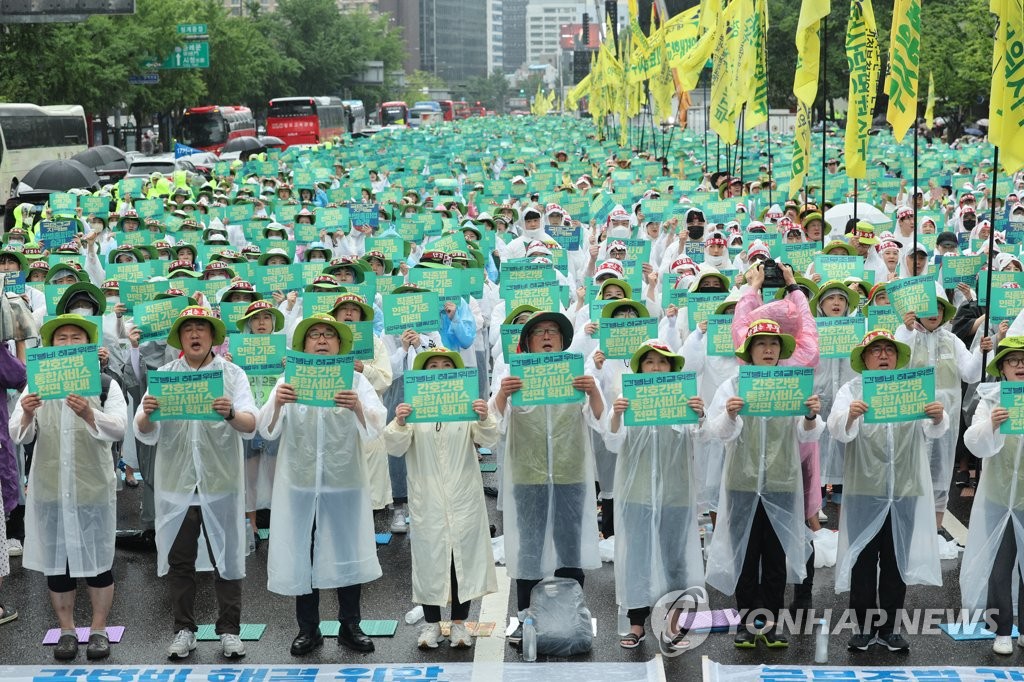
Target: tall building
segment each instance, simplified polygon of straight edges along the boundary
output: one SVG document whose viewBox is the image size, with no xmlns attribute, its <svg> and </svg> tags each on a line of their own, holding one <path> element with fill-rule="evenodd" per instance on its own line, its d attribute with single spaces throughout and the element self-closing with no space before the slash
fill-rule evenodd
<svg viewBox="0 0 1024 682">
<path fill-rule="evenodd" d="M 488 75 L 497 71 L 502 71 L 504 59 L 503 30 L 503 9 L 501 0 L 486 0 L 488 4 L 487 29 L 488 42 L 487 47 L 487 71 Z"/>
<path fill-rule="evenodd" d="M 420 26 L 419 39 L 422 70 L 436 74 L 449 85 L 461 83 L 474 76 L 485 76 L 487 72 L 488 47 L 487 4 L 478 0 L 420 0 Z"/>
<path fill-rule="evenodd" d="M 389 14 L 391 25 L 401 28 L 402 37 L 405 47 L 405 58 L 403 62 L 403 69 L 408 74 L 421 68 L 420 27 L 420 3 L 415 0 L 377 0 L 378 12 Z"/>
<path fill-rule="evenodd" d="M 258 7 L 258 12 L 263 13 L 272 12 L 276 10 L 277 0 L 224 0 L 224 6 L 228 13 L 234 16 L 250 15 L 250 7 Z"/>
<path fill-rule="evenodd" d="M 503 59 L 502 68 L 506 74 L 511 74 L 521 67 L 526 61 L 526 10 L 529 0 L 504 0 L 502 5 Z"/>
<path fill-rule="evenodd" d="M 560 48 L 560 30 L 563 25 L 580 23 L 586 5 L 578 0 L 530 0 L 526 10 L 526 60 L 531 66 L 545 63 L 555 66 Z"/>
<path fill-rule="evenodd" d="M 381 4 L 376 0 L 336 0 L 337 6 L 344 11 L 353 11 L 363 9 L 369 12 L 375 12 L 379 11 L 378 5 Z"/>
</svg>

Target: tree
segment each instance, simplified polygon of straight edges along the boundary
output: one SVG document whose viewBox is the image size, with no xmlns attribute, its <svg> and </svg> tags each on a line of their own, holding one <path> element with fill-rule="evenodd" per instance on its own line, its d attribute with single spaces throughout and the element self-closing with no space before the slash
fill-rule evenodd
<svg viewBox="0 0 1024 682">
<path fill-rule="evenodd" d="M 446 90 L 447 86 L 441 78 L 434 74 L 427 72 L 418 70 L 406 76 L 406 84 L 401 99 L 406 102 L 411 106 L 414 102 L 428 99 L 430 98 L 426 91 L 431 90 Z"/>
<path fill-rule="evenodd" d="M 460 89 L 460 96 L 472 103 L 479 101 L 485 108 L 503 113 L 506 109 L 507 100 L 510 95 L 511 91 L 508 81 L 499 69 L 487 77 L 473 77 L 467 80 Z"/>
</svg>

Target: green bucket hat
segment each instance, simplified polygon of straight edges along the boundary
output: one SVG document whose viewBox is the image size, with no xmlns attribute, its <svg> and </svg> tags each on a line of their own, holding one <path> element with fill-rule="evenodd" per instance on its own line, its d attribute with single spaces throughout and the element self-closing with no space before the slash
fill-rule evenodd
<svg viewBox="0 0 1024 682">
<path fill-rule="evenodd" d="M 168 334 L 167 345 L 182 351 L 179 335 L 180 327 L 186 322 L 192 320 L 200 320 L 208 322 L 212 325 L 213 333 L 213 346 L 218 346 L 223 343 L 226 333 L 226 328 L 223 321 L 215 315 L 211 309 L 200 306 L 191 306 L 184 309 L 174 321 Z"/>
<path fill-rule="evenodd" d="M 502 324 L 506 325 L 515 324 L 514 320 L 521 316 L 522 314 L 527 313 L 532 315 L 533 313 L 540 312 L 540 309 L 535 306 L 525 304 L 517 307 L 506 316 Z"/>
<path fill-rule="evenodd" d="M 520 353 L 525 353 L 529 352 L 529 346 L 528 341 L 532 330 L 538 323 L 546 321 L 554 322 L 559 328 L 562 338 L 562 345 L 563 349 L 568 348 L 572 341 L 574 330 L 570 321 L 564 314 L 557 312 L 541 311 L 535 313 L 525 322 L 521 331 L 517 352 Z"/>
<path fill-rule="evenodd" d="M 94 323 L 79 315 L 73 314 L 63 314 L 51 318 L 44 323 L 40 329 L 40 335 L 44 346 L 52 346 L 52 339 L 53 335 L 58 328 L 67 325 L 73 325 L 78 327 L 85 331 L 88 337 L 90 344 L 97 344 L 99 340 L 99 331 L 97 327 Z"/>
<path fill-rule="evenodd" d="M 246 327 L 248 320 L 261 312 L 269 312 L 274 318 L 274 331 L 278 332 L 282 330 L 284 326 L 284 314 L 278 308 L 268 301 L 262 300 L 258 300 L 251 303 L 247 308 L 244 314 L 236 321 L 236 325 L 239 331 L 244 331 Z"/>
<path fill-rule="evenodd" d="M 794 274 L 795 283 L 803 290 L 809 302 L 817 293 L 819 288 L 814 281 L 799 274 Z M 785 296 L 786 292 L 785 288 L 779 288 L 775 294 L 775 300 L 782 300 Z"/>
<path fill-rule="evenodd" d="M 77 263 L 63 262 L 51 266 L 47 273 L 45 284 L 51 284 L 61 273 L 70 272 L 75 275 L 79 282 L 85 282 L 89 281 L 89 276 Z"/>
<path fill-rule="evenodd" d="M 831 291 L 837 291 L 842 293 L 846 297 L 848 306 L 848 311 L 852 311 L 856 309 L 860 302 L 860 295 L 842 281 L 836 280 L 831 280 L 822 284 L 818 290 L 810 300 L 810 308 L 813 315 L 818 316 L 818 305 L 826 295 Z"/>
<path fill-rule="evenodd" d="M 656 352 L 669 360 L 671 364 L 671 371 L 676 372 L 680 371 L 684 367 L 685 361 L 683 356 L 672 352 L 668 346 L 656 340 L 648 340 L 643 343 L 633 355 L 630 361 L 630 366 L 634 374 L 640 374 L 640 365 L 645 355 L 649 352 Z"/>
<path fill-rule="evenodd" d="M 1024 351 L 1024 336 L 1014 336 L 1004 338 L 997 346 L 996 353 L 992 361 L 987 365 L 986 370 L 991 376 L 1001 378 L 1001 373 L 999 367 L 1001 360 L 1010 353 Z"/>
<path fill-rule="evenodd" d="M 747 329 L 746 336 L 740 348 L 735 351 L 735 356 L 751 364 L 750 351 L 750 344 L 756 337 L 774 337 L 780 339 L 781 345 L 780 360 L 788 358 L 795 352 L 796 342 L 793 336 L 783 333 L 780 324 L 770 319 L 759 319 L 751 322 Z"/>
<path fill-rule="evenodd" d="M 830 250 L 838 248 L 843 250 L 848 256 L 856 256 L 857 252 L 856 248 L 847 242 L 840 240 L 832 240 L 826 244 L 822 250 L 821 250 L 823 254 L 828 254 Z"/>
<path fill-rule="evenodd" d="M 57 312 L 66 311 L 73 298 L 86 296 L 91 299 L 93 303 L 97 308 L 97 315 L 103 315 L 106 309 L 106 300 L 101 290 L 90 282 L 79 282 L 69 285 L 60 298 L 56 306 Z"/>
<path fill-rule="evenodd" d="M 598 298 L 603 299 L 603 295 L 606 288 L 610 285 L 616 285 L 622 288 L 626 299 L 632 299 L 632 286 L 624 280 L 613 277 L 605 280 L 601 283 L 598 295 Z"/>
<path fill-rule="evenodd" d="M 601 314 L 601 318 L 612 318 L 617 310 L 621 308 L 630 308 L 635 311 L 638 317 L 650 317 L 647 307 L 640 302 L 629 299 L 620 299 L 604 305 Z"/>
<path fill-rule="evenodd" d="M 897 349 L 897 360 L 895 369 L 900 369 L 909 363 L 911 351 L 909 346 L 898 341 L 892 332 L 884 329 L 877 329 L 868 332 L 863 338 L 861 342 L 851 350 L 850 360 L 851 368 L 858 373 L 862 373 L 866 368 L 862 357 L 864 352 L 872 343 L 884 340 L 893 343 Z"/>
<path fill-rule="evenodd" d="M 414 359 L 413 370 L 423 370 L 428 360 L 434 357 L 446 357 L 452 361 L 456 369 L 464 369 L 464 360 L 459 353 L 455 351 L 451 351 L 443 347 L 437 347 L 417 354 Z"/>
<path fill-rule="evenodd" d="M 298 350 L 304 348 L 305 336 L 308 330 L 319 323 L 329 326 L 338 334 L 340 345 L 338 355 L 345 355 L 351 351 L 353 343 L 353 335 L 351 329 L 345 324 L 334 319 L 331 315 L 324 313 L 318 313 L 302 320 L 296 327 L 292 336 L 292 348 Z"/>
<path fill-rule="evenodd" d="M 343 293 L 335 300 L 330 313 L 333 318 L 337 309 L 342 305 L 348 303 L 353 304 L 359 307 L 362 313 L 362 321 L 372 321 L 374 318 L 374 312 L 372 307 L 368 305 L 365 298 L 360 295 L 353 293 Z"/>
</svg>

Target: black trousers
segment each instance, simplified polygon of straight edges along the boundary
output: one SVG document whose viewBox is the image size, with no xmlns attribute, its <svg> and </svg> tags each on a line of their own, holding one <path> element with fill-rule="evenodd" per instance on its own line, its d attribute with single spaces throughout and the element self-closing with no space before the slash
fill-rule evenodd
<svg viewBox="0 0 1024 682">
<path fill-rule="evenodd" d="M 784 605 L 787 573 L 785 552 L 769 518 L 762 502 L 758 500 L 748 538 L 746 550 L 735 590 L 737 608 L 742 614 L 745 609 L 749 619 L 753 611 L 763 609 L 768 611 L 773 621 L 778 622 L 778 616 Z"/>
<path fill-rule="evenodd" d="M 516 579 L 517 609 L 522 611 L 530 607 L 531 594 L 533 587 L 540 583 L 540 580 Z M 562 567 L 554 571 L 554 577 L 563 577 L 575 579 L 579 583 L 582 589 L 584 582 L 584 572 L 582 568 Z"/>
<path fill-rule="evenodd" d="M 450 576 L 451 584 L 451 621 L 467 620 L 470 610 L 470 601 L 461 602 L 458 597 L 458 586 L 456 572 L 453 559 L 451 567 L 451 572 Z M 423 607 L 425 623 L 439 623 L 441 620 L 441 607 L 437 605 L 424 605 Z"/>
<path fill-rule="evenodd" d="M 997 636 L 1011 636 L 1014 622 L 1012 600 L 1012 582 L 1016 568 L 1016 544 L 1012 519 L 1005 530 L 994 561 L 988 583 L 987 609 L 992 610 L 995 623 Z M 1019 597 L 1017 621 L 1019 627 L 1024 627 L 1024 582 L 1018 572 Z"/>
<path fill-rule="evenodd" d="M 319 632 L 320 617 L 319 612 L 319 589 L 313 588 L 310 593 L 296 596 L 296 617 L 301 633 L 311 634 Z M 339 605 L 338 621 L 344 625 L 358 625 L 361 620 L 360 606 L 361 584 L 336 588 Z M 315 518 L 311 533 L 310 550 L 310 559 L 312 562 L 315 537 L 316 523 Z"/>
<path fill-rule="evenodd" d="M 906 588 L 896 560 L 891 513 L 885 519 L 877 534 L 869 541 L 859 555 L 851 571 L 850 607 L 854 612 L 860 634 L 870 634 L 867 619 L 869 610 L 879 610 L 884 613 L 885 620 L 874 628 L 884 636 L 894 632 L 898 612 L 905 604 Z"/>
</svg>

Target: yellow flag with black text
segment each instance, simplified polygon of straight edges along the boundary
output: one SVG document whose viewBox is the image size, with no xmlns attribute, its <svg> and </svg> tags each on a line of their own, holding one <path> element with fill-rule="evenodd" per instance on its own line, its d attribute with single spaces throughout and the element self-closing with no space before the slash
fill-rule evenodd
<svg viewBox="0 0 1024 682">
<path fill-rule="evenodd" d="M 718 34 L 721 29 L 724 0 L 701 0 L 699 12 L 698 37 L 696 42 L 690 50 L 677 58 L 670 57 L 670 66 L 675 68 L 683 91 L 689 91 L 695 88 L 706 63 L 711 56 L 718 41 Z"/>
<path fill-rule="evenodd" d="M 747 109 L 744 118 L 744 126 L 746 130 L 750 130 L 768 121 L 768 108 L 767 93 L 768 87 L 766 57 L 767 53 L 766 44 L 768 25 L 768 9 L 767 0 L 755 0 L 753 21 L 748 22 L 752 56 L 754 66 L 747 89 L 748 96 Z"/>
<path fill-rule="evenodd" d="M 721 22 L 714 51 L 710 96 L 710 128 L 727 144 L 734 144 L 737 139 L 736 121 L 739 111 L 739 80 L 744 10 L 751 0 L 732 0 L 721 16 Z"/>
<path fill-rule="evenodd" d="M 893 12 L 893 21 L 891 31 L 886 91 L 889 97 L 886 119 L 892 126 L 894 136 L 897 142 L 901 142 L 917 116 L 917 106 L 921 45 L 920 31 L 921 27 L 921 0 L 896 0 Z"/>
<path fill-rule="evenodd" d="M 925 115 L 925 124 L 929 129 L 933 128 L 934 122 L 934 107 L 935 103 L 934 82 L 932 73 L 930 71 L 929 78 L 929 85 Z"/>
<path fill-rule="evenodd" d="M 847 122 L 845 134 L 845 156 L 847 177 L 865 179 L 867 154 L 880 68 L 879 44 L 871 0 L 851 0 L 851 7 L 846 36 L 846 53 L 850 74 Z"/>
<path fill-rule="evenodd" d="M 989 120 L 989 140 L 999 148 L 1000 164 L 1007 173 L 1014 173 L 1024 168 L 1024 88 L 1021 84 L 1019 73 L 1024 63 L 1024 0 L 991 0 L 990 9 L 997 16 L 998 22 L 993 57 Z"/>
<path fill-rule="evenodd" d="M 829 16 L 830 8 L 830 0 L 803 0 L 800 12 L 795 40 L 797 49 L 797 64 L 794 77 L 793 94 L 809 108 L 813 106 L 817 91 L 820 62 L 820 42 L 818 34 L 822 18 Z"/>
<path fill-rule="evenodd" d="M 803 186 L 810 162 L 810 108 L 799 100 L 797 106 L 797 115 L 792 148 L 791 169 L 791 176 L 789 186 L 789 198 L 795 197 L 799 193 Z"/>
</svg>

